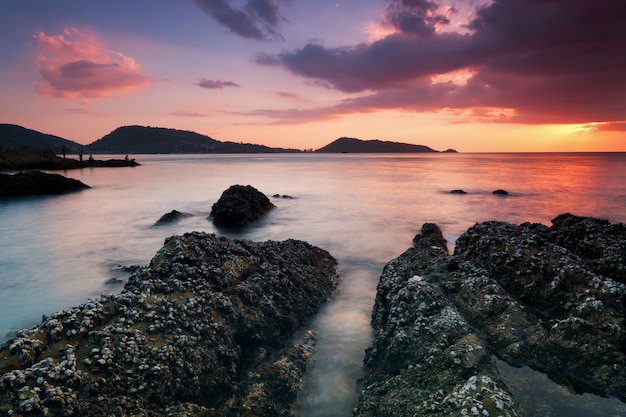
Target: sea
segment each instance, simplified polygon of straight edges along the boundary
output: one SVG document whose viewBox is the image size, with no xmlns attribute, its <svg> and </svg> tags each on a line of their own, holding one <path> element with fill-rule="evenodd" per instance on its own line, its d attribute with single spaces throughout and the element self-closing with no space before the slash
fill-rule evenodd
<svg viewBox="0 0 626 417">
<path fill-rule="evenodd" d="M 327 250 L 337 259 L 341 273 L 340 288 L 311 324 L 318 337 L 312 372 L 307 377 L 302 417 L 349 417 L 358 398 L 357 381 L 361 375 L 364 352 L 371 342 L 370 318 L 378 280 L 384 265 L 407 249 L 425 221 L 439 224 L 452 252 L 457 237 L 477 222 L 497 220 L 515 223 L 536 222 L 551 225 L 551 219 L 563 213 L 604 218 L 614 222 L 626 222 L 626 153 L 437 153 L 415 154 L 301 154 L 155 155 L 130 155 L 142 165 L 131 168 L 89 168 L 56 172 L 80 180 L 92 188 L 83 191 L 55 196 L 33 196 L 0 199 L 0 342 L 10 339 L 18 329 L 36 325 L 43 315 L 77 305 L 92 297 L 121 292 L 129 266 L 146 265 L 167 237 L 197 230 L 254 241 L 300 239 Z M 212 205 L 230 185 L 251 185 L 269 197 L 277 207 L 259 222 L 241 231 L 218 230 L 208 218 Z M 626 416 L 624 404 L 612 399 L 583 399 L 564 390 L 563 400 L 552 406 L 555 390 L 537 389 L 526 409 L 527 416 Z M 194 215 L 178 222 L 155 228 L 155 222 L 171 209 Z M 94 155 L 96 159 L 120 158 L 124 156 Z M 507 190 L 508 195 L 492 194 L 497 189 Z M 531 407 L 536 403 L 543 405 L 539 412 Z M 542 401 L 540 392 L 551 393 Z M 536 384 L 551 384 L 547 378 Z M 529 381 L 531 371 L 521 379 Z M 450 192 L 463 189 L 464 194 Z"/>
</svg>

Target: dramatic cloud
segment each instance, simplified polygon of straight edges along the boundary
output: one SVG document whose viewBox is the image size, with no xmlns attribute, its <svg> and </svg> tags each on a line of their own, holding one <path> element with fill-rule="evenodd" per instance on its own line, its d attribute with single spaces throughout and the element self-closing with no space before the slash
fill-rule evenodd
<svg viewBox="0 0 626 417">
<path fill-rule="evenodd" d="M 443 7 L 443 2 L 432 0 L 391 0 L 385 14 L 386 23 L 394 28 L 394 33 L 376 41 L 343 48 L 327 48 L 318 44 L 309 44 L 298 50 L 274 55 L 262 55 L 256 58 L 258 64 L 280 66 L 295 74 L 309 78 L 315 84 L 347 92 L 373 91 L 370 95 L 347 101 L 326 110 L 348 112 L 371 111 L 377 108 L 402 109 L 409 111 L 436 111 L 451 109 L 477 111 L 481 109 L 501 109 L 506 116 L 497 119 L 528 123 L 580 123 L 624 120 L 626 104 L 626 56 L 623 52 L 626 44 L 626 8 L 621 0 L 496 0 L 473 11 L 464 32 L 451 30 L 449 16 L 456 13 L 456 9 Z M 473 75 L 462 82 L 442 81 L 441 76 L 462 70 Z M 314 113 L 325 113 L 319 109 Z"/>
<path fill-rule="evenodd" d="M 203 88 L 212 89 L 221 89 L 227 87 L 240 87 L 240 85 L 230 81 L 214 80 L 210 80 L 203 78 L 194 85 L 198 85 Z"/>
<path fill-rule="evenodd" d="M 43 32 L 39 32 L 33 35 L 37 43 L 35 50 L 35 64 L 43 78 L 43 82 L 35 82 L 39 95 L 66 98 L 78 98 L 87 99 L 107 96 L 113 93 L 125 91 L 150 84 L 151 79 L 139 71 L 139 66 L 134 59 L 119 52 L 108 50 L 93 33 L 72 28 L 66 28 L 62 35 L 48 36 Z"/>
<path fill-rule="evenodd" d="M 431 37 L 435 35 L 437 25 L 446 25 L 450 23 L 449 18 L 439 12 L 440 6 L 433 1 L 423 0 L 392 0 L 390 5 L 386 13 L 386 19 L 391 25 L 401 32 L 411 33 L 423 37 Z"/>
<path fill-rule="evenodd" d="M 283 39 L 277 29 L 282 18 L 280 14 L 278 4 L 280 0 L 248 0 L 244 6 L 238 8 L 231 5 L 232 1 L 226 0 L 195 0 L 198 5 L 210 16 L 219 23 L 226 27 L 232 32 L 242 37 L 260 40 L 277 39 Z"/>
</svg>

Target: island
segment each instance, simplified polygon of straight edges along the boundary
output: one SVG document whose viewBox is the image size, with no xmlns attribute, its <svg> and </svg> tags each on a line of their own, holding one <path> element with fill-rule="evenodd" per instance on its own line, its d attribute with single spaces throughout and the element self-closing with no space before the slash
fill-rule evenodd
<svg viewBox="0 0 626 417">
<path fill-rule="evenodd" d="M 442 152 L 433 149 L 428 146 L 374 139 L 370 140 L 342 137 L 316 150 L 311 149 L 306 151 L 300 149 L 272 147 L 250 143 L 218 140 L 196 132 L 169 128 L 133 125 L 120 127 L 89 144 L 85 145 L 55 136 L 42 133 L 16 125 L 0 124 L 0 151 L 15 148 L 22 148 L 40 151 L 50 150 L 58 154 L 62 154 L 62 149 L 66 149 L 68 153 L 77 154 L 81 151 L 85 154 L 228 154 L 287 153 L 435 153 L 457 153 L 455 149 L 448 149 Z"/>
</svg>

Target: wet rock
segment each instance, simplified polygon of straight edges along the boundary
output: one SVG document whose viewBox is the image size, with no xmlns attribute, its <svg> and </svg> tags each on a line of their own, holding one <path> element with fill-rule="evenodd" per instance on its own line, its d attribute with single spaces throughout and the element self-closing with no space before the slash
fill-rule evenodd
<svg viewBox="0 0 626 417">
<path fill-rule="evenodd" d="M 259 219 L 275 207 L 265 195 L 250 185 L 233 185 L 223 192 L 222 196 L 212 207 L 210 217 L 215 225 L 221 227 L 237 227 L 244 226 Z"/>
<path fill-rule="evenodd" d="M 467 192 L 461 189 L 455 189 L 450 191 L 451 194 L 467 194 Z"/>
<path fill-rule="evenodd" d="M 294 197 L 289 195 L 283 194 L 285 195 L 281 195 L 277 193 L 272 196 L 274 198 L 292 199 L 296 198 Z"/>
<path fill-rule="evenodd" d="M 497 195 L 505 196 L 509 194 L 508 191 L 501 189 L 497 189 L 492 192 L 492 194 Z"/>
<path fill-rule="evenodd" d="M 564 214 L 554 219 L 552 227 L 528 223 L 517 225 L 495 221 L 476 224 L 458 238 L 453 256 L 448 254 L 443 237 L 436 225 L 426 224 L 415 238 L 413 247 L 386 265 L 379 283 L 372 319 L 375 336 L 372 347 L 366 352 L 364 388 L 355 416 L 448 415 L 488 415 L 520 415 L 494 363 L 495 356 L 514 366 L 529 366 L 576 392 L 590 392 L 626 400 L 626 339 L 624 335 L 626 291 L 624 280 L 626 229 L 623 224 L 611 224 L 607 221 Z M 458 387 L 473 387 L 479 390 L 466 390 Z"/>
<path fill-rule="evenodd" d="M 82 190 L 90 187 L 78 180 L 66 177 L 59 174 L 54 174 L 44 173 L 40 171 L 26 171 L 12 175 L 0 173 L 0 197 L 28 195 L 60 194 Z"/>
<path fill-rule="evenodd" d="M 0 414 L 41 415 L 128 415 L 161 416 L 293 415 L 304 372 L 308 366 L 313 337 L 306 332 L 306 324 L 337 286 L 336 261 L 325 251 L 297 240 L 256 243 L 195 232 L 169 238 L 147 266 L 132 274 L 120 294 L 103 296 L 73 308 L 44 317 L 40 326 L 23 331 L 0 347 Z"/>
<path fill-rule="evenodd" d="M 463 316 L 457 307 L 448 300 L 443 289 L 432 281 L 450 274 L 450 258 L 439 228 L 433 224 L 425 224 L 414 240 L 414 246 L 385 266 L 379 282 L 372 318 L 374 340 L 371 348 L 366 351 L 363 389 L 353 416 L 405 416 L 409 415 L 456 416 L 519 415 L 513 399 L 499 377 L 494 363 L 491 359 L 486 342 Z"/>
<path fill-rule="evenodd" d="M 173 210 L 160 217 L 158 221 L 154 225 L 155 227 L 170 224 L 178 221 L 184 218 L 193 216 L 190 214 L 181 212 L 176 210 Z"/>
</svg>

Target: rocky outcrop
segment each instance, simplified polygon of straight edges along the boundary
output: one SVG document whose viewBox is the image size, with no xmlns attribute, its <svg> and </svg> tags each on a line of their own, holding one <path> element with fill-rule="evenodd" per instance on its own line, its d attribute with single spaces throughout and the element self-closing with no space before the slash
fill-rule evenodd
<svg viewBox="0 0 626 417">
<path fill-rule="evenodd" d="M 67 158 L 57 156 L 54 152 L 48 150 L 43 152 L 20 149 L 11 149 L 10 151 L 0 152 L 0 170 L 10 171 L 39 169 L 40 170 L 60 170 L 101 167 L 133 167 L 141 165 L 133 159 L 119 159 L 97 160 L 90 157 L 83 160 L 78 160 L 67 157 Z"/>
<path fill-rule="evenodd" d="M 0 348 L 0 414 L 59 416 L 63 415 L 222 416 L 291 416 L 310 353 L 314 335 L 305 332 L 305 324 L 331 294 L 337 285 L 336 261 L 326 252 L 299 240 L 257 243 L 195 232 L 167 239 L 148 266 L 135 272 L 118 295 L 105 296 L 44 318 L 39 326 L 21 333 Z"/>
<path fill-rule="evenodd" d="M 244 226 L 261 218 L 268 212 L 275 207 L 266 195 L 249 185 L 244 186 L 240 185 L 233 185 L 223 192 L 220 198 L 212 207 L 210 217 L 216 226 L 229 228 Z"/>
<path fill-rule="evenodd" d="M 78 180 L 70 178 L 57 174 L 51 174 L 38 171 L 19 172 L 13 175 L 0 173 L 0 197 L 27 195 L 60 194 L 86 189 L 90 187 Z"/>
<path fill-rule="evenodd" d="M 552 227 L 527 223 L 516 225 L 495 221 L 476 224 L 457 239 L 454 255 L 449 255 L 440 231 L 435 224 L 426 224 L 410 249 L 386 265 L 380 280 L 372 318 L 375 337 L 372 347 L 366 352 L 364 386 L 355 416 L 394 416 L 417 415 L 441 416 L 474 415 L 521 415 L 494 363 L 496 357 L 514 366 L 527 365 L 548 375 L 554 380 L 577 392 L 587 391 L 626 400 L 626 337 L 623 331 L 625 325 L 626 279 L 624 267 L 626 258 L 626 225 L 565 214 L 554 219 Z"/>
<path fill-rule="evenodd" d="M 177 210 L 173 210 L 160 217 L 154 225 L 155 227 L 169 224 L 174 223 L 184 218 L 193 216 L 190 214 L 181 212 Z"/>
</svg>

